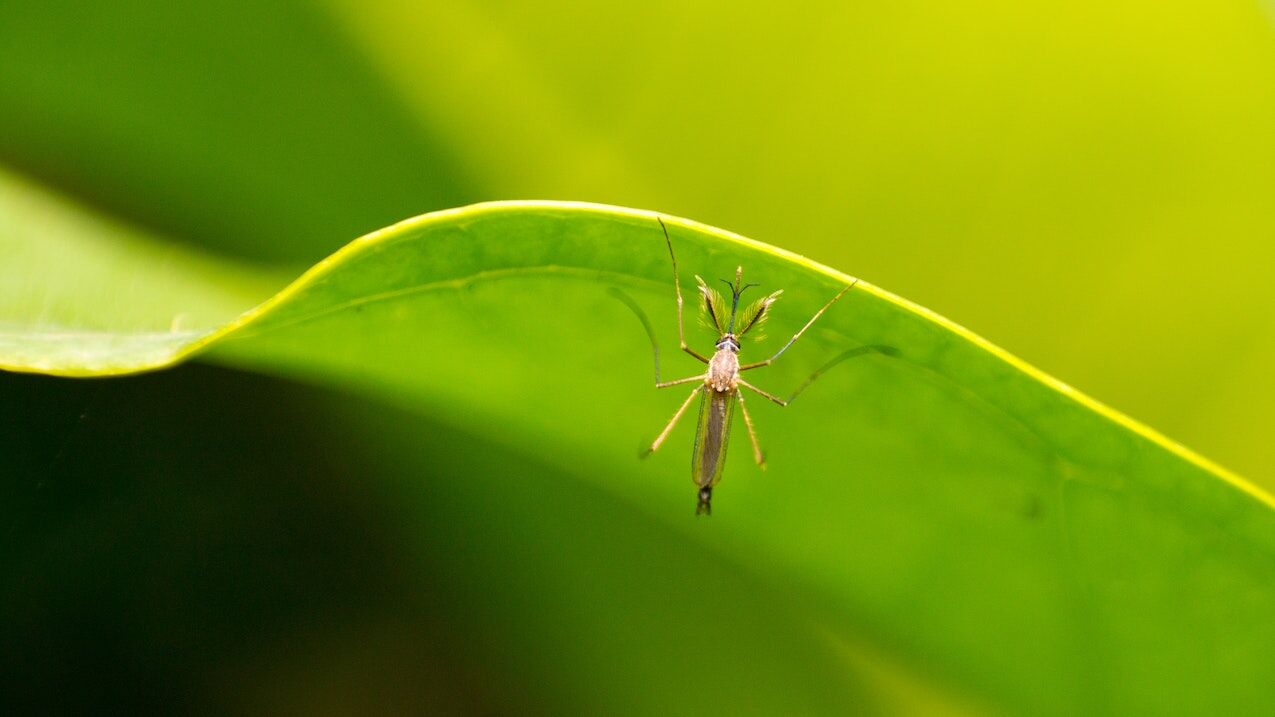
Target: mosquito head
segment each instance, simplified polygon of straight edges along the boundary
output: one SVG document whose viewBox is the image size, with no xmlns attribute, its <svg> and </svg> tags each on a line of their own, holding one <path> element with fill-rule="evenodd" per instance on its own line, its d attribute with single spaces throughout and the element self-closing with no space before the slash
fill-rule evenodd
<svg viewBox="0 0 1275 717">
<path fill-rule="evenodd" d="M 711 507 L 712 487 L 702 487 L 698 493 L 698 501 L 696 509 L 696 515 L 711 515 Z"/>
<path fill-rule="evenodd" d="M 715 345 L 716 350 L 728 349 L 736 353 L 738 353 L 740 349 L 740 343 L 737 337 L 732 334 L 728 333 L 721 336 Z"/>
<path fill-rule="evenodd" d="M 729 281 L 725 279 L 720 280 L 726 284 L 732 293 L 731 315 L 726 335 L 733 335 L 736 316 L 741 295 L 747 288 L 758 286 L 758 284 L 742 284 L 742 266 L 737 267 L 735 280 L 733 284 Z"/>
</svg>

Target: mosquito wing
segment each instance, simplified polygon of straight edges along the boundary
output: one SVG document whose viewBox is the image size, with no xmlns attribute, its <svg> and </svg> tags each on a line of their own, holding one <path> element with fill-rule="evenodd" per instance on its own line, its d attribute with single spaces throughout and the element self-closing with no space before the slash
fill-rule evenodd
<svg viewBox="0 0 1275 717">
<path fill-rule="evenodd" d="M 736 391 L 718 392 L 709 388 L 704 393 L 701 400 L 699 417 L 692 460 L 692 477 L 695 484 L 702 488 L 715 486 L 721 478 L 730 434 L 730 429 L 737 398 Z"/>
</svg>

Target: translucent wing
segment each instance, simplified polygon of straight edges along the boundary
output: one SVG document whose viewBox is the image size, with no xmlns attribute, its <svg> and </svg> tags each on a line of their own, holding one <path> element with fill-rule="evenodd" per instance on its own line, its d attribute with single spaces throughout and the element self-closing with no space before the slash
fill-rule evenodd
<svg viewBox="0 0 1275 717">
<path fill-rule="evenodd" d="M 692 475 L 694 483 L 701 488 L 715 486 L 722 476 L 729 439 L 731 423 L 736 402 L 736 391 L 720 392 L 710 389 L 704 392 L 701 403 L 692 461 Z"/>
</svg>

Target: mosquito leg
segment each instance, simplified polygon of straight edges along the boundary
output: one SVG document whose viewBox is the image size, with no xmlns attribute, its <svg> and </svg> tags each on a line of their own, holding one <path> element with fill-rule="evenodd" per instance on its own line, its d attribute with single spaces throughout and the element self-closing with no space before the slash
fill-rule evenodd
<svg viewBox="0 0 1275 717">
<path fill-rule="evenodd" d="M 824 373 L 845 360 L 871 353 L 878 353 L 892 357 L 898 355 L 898 351 L 894 347 L 879 345 L 868 345 L 854 348 L 846 351 L 833 358 L 815 371 L 801 384 L 793 392 L 786 400 L 789 404 L 798 395 Z"/>
<path fill-rule="evenodd" d="M 690 347 L 685 339 L 683 317 L 683 300 L 680 288 L 680 282 L 675 255 L 667 229 L 661 217 L 657 217 L 664 234 L 669 252 L 672 265 L 677 307 L 680 349 L 703 363 L 708 363 L 709 359 Z"/>
<path fill-rule="evenodd" d="M 682 416 L 686 411 L 696 396 L 704 389 L 705 385 L 700 383 L 690 394 L 648 449 L 641 453 L 640 457 L 645 458 L 658 449 L 666 439 Z"/>
<path fill-rule="evenodd" d="M 753 449 L 755 461 L 760 468 L 765 470 L 765 457 L 760 447 L 753 422 L 745 404 L 743 393 L 737 389 L 737 393 L 740 407 L 749 435 Z"/>
<path fill-rule="evenodd" d="M 655 385 L 656 388 L 665 388 L 678 385 L 682 385 L 693 382 L 698 381 L 702 382 L 706 380 L 706 375 L 697 375 L 680 379 L 657 383 Z"/>
<path fill-rule="evenodd" d="M 785 344 L 773 355 L 766 360 L 741 366 L 739 370 L 744 371 L 769 365 L 774 361 L 799 339 L 802 334 L 829 308 L 858 284 L 859 280 L 855 279 L 851 284 L 845 287 L 813 315 L 805 325 Z"/>
<path fill-rule="evenodd" d="M 857 346 L 838 355 L 813 372 L 795 391 L 785 399 L 780 399 L 741 380 L 739 384 L 756 392 L 781 406 L 785 406 L 792 402 L 796 397 L 824 373 L 843 361 L 852 358 L 870 353 L 877 353 L 892 357 L 898 355 L 898 350 L 893 347 L 881 345 Z"/>
<path fill-rule="evenodd" d="M 740 379 L 738 381 L 738 385 L 748 389 L 773 402 L 781 406 L 786 406 L 788 402 L 787 401 L 754 386 L 747 382 Z"/>
<path fill-rule="evenodd" d="M 661 388 L 688 383 L 694 380 L 703 380 L 703 375 L 665 382 L 661 380 L 660 361 L 660 351 L 649 320 L 645 313 L 632 297 L 617 287 L 611 287 L 608 292 L 627 306 L 634 313 L 641 323 L 651 344 L 655 373 L 655 384 L 657 388 Z"/>
</svg>

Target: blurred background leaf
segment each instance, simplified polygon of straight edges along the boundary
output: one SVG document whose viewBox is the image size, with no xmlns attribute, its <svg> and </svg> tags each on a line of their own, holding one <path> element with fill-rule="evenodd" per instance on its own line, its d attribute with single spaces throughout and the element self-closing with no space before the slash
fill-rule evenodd
<svg viewBox="0 0 1275 717">
<path fill-rule="evenodd" d="M 96 250 L 148 236 L 177 248 L 151 254 L 176 291 L 189 268 L 218 288 L 192 314 L 217 317 L 268 294 L 354 236 L 416 213 L 488 198 L 555 197 L 649 207 L 728 227 L 858 274 L 959 321 L 1033 363 L 1271 488 L 1275 345 L 1271 328 L 1275 165 L 1275 57 L 1270 6 L 1259 2 L 1121 2 L 1114 3 L 903 3 L 785 7 L 669 3 L 568 13 L 533 4 L 209 3 L 179 8 L 151 2 L 112 4 L 8 2 L 0 8 L 0 158 L 13 173 L 113 217 L 114 239 Z M 90 402 L 62 381 L 4 376 L 5 422 L 32 421 L 31 431 L 4 430 L 6 456 L 37 456 L 4 477 L 14 526 L 42 523 L 29 501 L 95 454 L 79 450 L 75 437 L 108 429 L 79 419 Z M 306 445 L 356 429 L 370 409 L 361 399 L 233 375 L 222 380 L 237 406 L 222 412 L 219 426 L 294 400 L 305 402 Z M 117 544 L 100 538 L 13 579 L 84 599 L 79 608 L 36 599 L 28 622 L 46 629 L 72 614 L 129 628 L 123 612 L 166 604 L 162 596 L 96 612 L 75 563 Z M 186 457 L 162 478 L 185 475 L 209 455 L 201 425 L 159 418 L 122 430 L 113 447 L 170 425 L 161 444 Z M 467 475 L 492 447 L 463 450 L 458 439 L 403 448 L 403 465 L 452 466 L 410 477 Z M 136 321 L 195 327 L 145 301 L 145 279 L 102 286 L 98 314 L 139 306 Z M 185 368 L 166 378 L 137 378 L 138 404 L 202 396 L 209 374 Z M 376 431 L 331 450 L 330 460 L 374 481 L 361 451 L 392 457 L 389 438 Z M 122 498 L 106 489 L 77 505 L 50 500 L 73 527 L 109 512 Z M 134 651 L 114 636 L 80 631 L 100 665 L 133 653 L 153 668 L 167 657 Z M 111 564 L 128 566 L 168 544 L 159 529 Z M 131 486 L 141 470 L 124 459 L 102 470 Z M 219 561 L 199 546 L 176 563 L 205 568 Z M 13 551 L 45 549 L 31 533 L 11 532 Z M 233 562 L 216 585 L 223 590 L 252 571 Z M 501 453 L 493 464 L 537 470 L 522 454 Z M 142 518 L 162 519 L 151 491 L 141 491 Z M 0 247 L 0 262 L 29 259 L 17 242 Z M 206 470 L 244 476 L 230 454 Z M 278 555 L 303 560 L 311 541 L 299 540 Z M 58 274 L 34 264 L 22 288 Z M 183 522 L 209 541 L 225 527 Z M 297 499 L 285 490 L 263 500 L 282 509 Z M 174 603 L 195 609 L 218 603 L 206 595 Z M 136 460 L 149 466 L 157 448 L 143 441 Z M 530 687 L 510 704 L 544 704 Z M 50 647 L 50 666 L 78 663 Z M 185 655 L 204 654 L 205 644 L 193 638 Z M 271 450 L 244 438 L 248 456 Z M 462 691 L 459 705 L 489 705 Z M 211 625 L 196 614 L 174 625 Z M 284 460 L 274 480 L 294 480 Z M 292 652 L 322 662 L 323 649 Z M 359 525 L 341 533 L 362 545 Z M 139 568 L 133 586 L 154 582 Z M 257 598 L 291 594 L 263 587 Z M 116 697 L 128 689 L 103 677 Z"/>
</svg>

